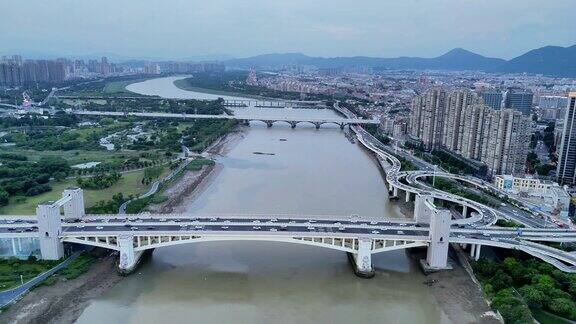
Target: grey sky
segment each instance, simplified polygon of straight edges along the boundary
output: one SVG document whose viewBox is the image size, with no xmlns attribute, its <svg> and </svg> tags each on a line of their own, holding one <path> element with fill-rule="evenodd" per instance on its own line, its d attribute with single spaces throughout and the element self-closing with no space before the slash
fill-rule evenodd
<svg viewBox="0 0 576 324">
<path fill-rule="evenodd" d="M 462 47 L 487 56 L 510 58 L 531 49 L 547 45 L 569 46 L 576 43 L 575 0 L 231 0 L 109 0 L 87 1 L 65 0 L 1 0 L 0 21 L 0 53 L 16 51 L 68 55 L 100 53 L 115 53 L 123 56 L 181 58 L 209 55 L 223 55 L 241 57 L 274 52 L 300 52 L 311 55 L 326 56 L 345 56 L 360 55 L 390 57 L 405 55 L 430 57 L 439 55 L 455 47 Z"/>
</svg>

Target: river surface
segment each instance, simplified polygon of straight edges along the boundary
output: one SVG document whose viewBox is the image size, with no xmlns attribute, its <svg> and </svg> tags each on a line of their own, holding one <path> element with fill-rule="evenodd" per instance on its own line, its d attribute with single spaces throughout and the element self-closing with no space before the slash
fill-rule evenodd
<svg viewBox="0 0 576 324">
<path fill-rule="evenodd" d="M 282 243 L 241 241 L 189 244 L 156 249 L 150 261 L 90 305 L 79 318 L 78 323 L 450 323 L 422 281 L 426 280 L 414 261 L 403 250 L 378 254 L 372 257 L 377 276 L 369 280 L 355 278 L 344 253 L 322 248 Z M 339 128 L 325 125 L 318 131 L 312 125 L 300 124 L 295 130 L 279 122 L 269 129 L 263 124 L 254 121 L 244 136 L 226 155 L 218 160 L 224 167 L 210 186 L 194 200 L 186 204 L 187 211 L 198 213 L 278 213 L 337 216 L 356 214 L 363 218 L 402 217 L 395 206 L 391 206 L 381 174 L 371 157 L 357 145 L 350 142 Z M 213 98 L 210 96 L 177 89 L 172 83 L 176 77 L 144 81 L 127 87 L 131 91 L 173 98 Z M 330 110 L 273 109 L 243 110 L 237 113 L 266 114 L 302 114 L 316 117 L 335 116 Z M 253 152 L 271 153 L 275 155 L 260 155 Z"/>
</svg>

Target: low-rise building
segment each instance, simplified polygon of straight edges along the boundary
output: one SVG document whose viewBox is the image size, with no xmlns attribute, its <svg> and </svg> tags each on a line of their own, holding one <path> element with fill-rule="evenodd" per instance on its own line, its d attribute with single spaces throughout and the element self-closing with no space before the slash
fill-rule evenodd
<svg viewBox="0 0 576 324">
<path fill-rule="evenodd" d="M 496 175 L 493 181 L 495 186 L 500 189 L 510 193 L 517 194 L 523 193 L 534 196 L 538 196 L 542 197 L 548 194 L 550 188 L 555 184 L 550 181 L 546 181 L 535 178 L 529 177 L 516 177 L 512 175 Z"/>
</svg>

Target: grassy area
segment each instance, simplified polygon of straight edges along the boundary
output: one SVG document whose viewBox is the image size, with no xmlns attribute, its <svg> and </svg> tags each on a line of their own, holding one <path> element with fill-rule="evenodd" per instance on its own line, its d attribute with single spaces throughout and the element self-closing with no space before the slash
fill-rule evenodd
<svg viewBox="0 0 576 324">
<path fill-rule="evenodd" d="M 22 283 L 21 278 L 25 282 L 50 269 L 61 261 L 52 261 L 20 260 L 13 258 L 12 259 L 0 260 L 0 290 L 5 290 L 10 289 L 19 285 Z"/>
<path fill-rule="evenodd" d="M 103 92 L 109 94 L 118 94 L 135 95 L 139 95 L 126 89 L 126 85 L 127 86 L 131 84 L 141 82 L 147 80 L 148 80 L 148 78 L 144 78 L 142 79 L 132 80 L 118 81 L 114 81 L 106 83 L 104 87 Z"/>
<path fill-rule="evenodd" d="M 82 163 L 95 161 L 96 162 L 104 162 L 119 159 L 125 159 L 133 157 L 139 157 L 142 152 L 125 150 L 121 151 L 92 151 L 80 150 L 58 151 L 38 151 L 29 149 L 11 148 L 2 149 L 3 152 L 23 155 L 28 157 L 29 161 L 35 162 L 44 157 L 50 156 L 51 157 L 55 156 L 64 158 L 69 161 L 70 165 L 73 165 Z"/>
<path fill-rule="evenodd" d="M 176 87 L 183 90 L 204 93 L 216 95 L 229 96 L 243 97 L 257 99 L 271 99 L 267 98 L 261 96 L 243 93 L 241 92 L 235 92 L 219 90 L 211 89 L 204 88 L 191 86 L 186 79 L 180 79 L 173 82 Z"/>
<path fill-rule="evenodd" d="M 84 252 L 80 255 L 67 266 L 63 269 L 57 272 L 62 276 L 69 280 L 74 279 L 78 277 L 82 274 L 88 271 L 90 267 L 97 259 L 97 257 L 91 253 Z"/>
<path fill-rule="evenodd" d="M 92 207 L 96 202 L 103 200 L 110 200 L 115 194 L 120 193 L 127 197 L 131 195 L 139 195 L 143 193 L 147 190 L 147 186 L 141 183 L 144 173 L 143 169 L 138 171 L 124 173 L 122 178 L 117 183 L 110 187 L 102 190 L 84 190 L 85 207 Z M 63 190 L 71 186 L 76 186 L 76 179 L 69 179 L 58 183 L 51 183 L 52 189 L 51 191 L 35 196 L 29 197 L 20 196 L 11 198 L 10 202 L 7 206 L 0 208 L 0 214 L 30 215 L 35 213 L 36 206 L 40 203 L 51 200 L 56 200 L 60 198 Z"/>
</svg>

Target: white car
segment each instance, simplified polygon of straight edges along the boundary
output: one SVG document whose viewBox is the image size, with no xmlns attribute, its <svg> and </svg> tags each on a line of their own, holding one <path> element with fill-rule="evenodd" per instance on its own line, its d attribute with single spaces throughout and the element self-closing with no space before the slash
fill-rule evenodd
<svg viewBox="0 0 576 324">
<path fill-rule="evenodd" d="M 101 230 L 104 228 L 101 226 L 97 226 L 96 228 L 97 230 Z"/>
<path fill-rule="evenodd" d="M 374 230 L 370 233 L 374 234 L 378 234 L 381 233 L 377 230 Z"/>
<path fill-rule="evenodd" d="M 269 232 L 270 231 L 273 232 L 277 232 L 277 229 L 275 228 L 270 228 Z"/>
<path fill-rule="evenodd" d="M 404 235 L 404 232 L 400 230 L 399 231 L 398 229 L 397 234 L 402 235 Z"/>
</svg>

